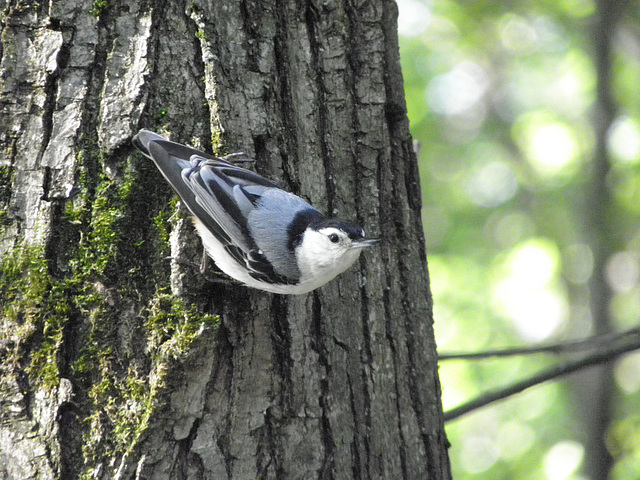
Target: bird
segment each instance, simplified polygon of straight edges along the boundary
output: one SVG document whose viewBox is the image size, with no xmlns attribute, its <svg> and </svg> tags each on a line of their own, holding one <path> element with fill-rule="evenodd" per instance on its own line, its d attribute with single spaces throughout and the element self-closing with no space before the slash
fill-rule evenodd
<svg viewBox="0 0 640 480">
<path fill-rule="evenodd" d="M 196 231 L 201 238 L 206 253 L 224 273 L 247 286 L 271 293 L 290 295 L 305 294 L 324 285 L 346 270 L 357 260 L 364 249 L 378 243 L 379 239 L 367 238 L 363 229 L 355 223 L 325 216 L 300 197 L 280 188 L 272 181 L 231 161 L 237 154 L 221 158 L 182 144 L 173 142 L 158 134 L 142 128 L 132 139 L 134 146 L 154 162 L 158 169 L 192 215 Z"/>
</svg>

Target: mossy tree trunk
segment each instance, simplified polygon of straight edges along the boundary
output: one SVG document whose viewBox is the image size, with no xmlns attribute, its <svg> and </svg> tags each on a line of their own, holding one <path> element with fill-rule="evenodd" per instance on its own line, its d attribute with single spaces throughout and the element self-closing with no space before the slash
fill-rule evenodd
<svg viewBox="0 0 640 480">
<path fill-rule="evenodd" d="M 84 478 L 109 479 L 399 478 L 440 480 L 450 477 L 437 377 L 430 297 L 421 226 L 419 180 L 406 117 L 395 29 L 396 7 L 392 1 L 172 1 L 62 0 L 47 2 L 0 0 L 0 244 L 1 266 L 0 477 L 13 479 Z M 222 153 L 242 150 L 257 158 L 256 170 L 307 198 L 321 210 L 360 222 L 370 235 L 384 241 L 363 255 L 358 265 L 320 290 L 304 296 L 282 297 L 205 279 L 188 263 L 200 260 L 199 240 L 155 167 L 134 151 L 129 141 L 141 126 L 163 132 L 177 140 Z"/>
</svg>

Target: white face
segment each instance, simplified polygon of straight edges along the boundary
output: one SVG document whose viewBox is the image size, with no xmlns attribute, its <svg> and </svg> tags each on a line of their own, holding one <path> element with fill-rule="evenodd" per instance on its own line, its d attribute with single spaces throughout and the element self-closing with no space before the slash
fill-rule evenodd
<svg viewBox="0 0 640 480">
<path fill-rule="evenodd" d="M 305 231 L 302 242 L 296 252 L 301 270 L 313 276 L 319 276 L 332 278 L 341 273 L 351 266 L 359 256 L 362 249 L 354 246 L 353 242 L 346 233 L 339 229 L 332 227 L 326 227 L 317 231 L 309 229 Z"/>
</svg>

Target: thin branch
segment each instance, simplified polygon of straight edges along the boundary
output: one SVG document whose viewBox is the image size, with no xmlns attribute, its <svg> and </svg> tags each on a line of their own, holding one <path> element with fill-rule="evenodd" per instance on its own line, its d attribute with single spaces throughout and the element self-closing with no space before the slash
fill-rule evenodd
<svg viewBox="0 0 640 480">
<path fill-rule="evenodd" d="M 640 326 L 620 333 L 612 333 L 604 335 L 599 335 L 580 340 L 570 341 L 548 345 L 499 349 L 472 353 L 443 353 L 438 355 L 438 359 L 442 361 L 446 360 L 465 359 L 480 359 L 544 353 L 558 354 L 589 350 L 604 345 L 614 343 L 626 338 L 630 339 L 636 337 L 640 338 Z"/>
<path fill-rule="evenodd" d="M 482 395 L 473 400 L 467 402 L 444 413 L 445 422 L 455 419 L 465 414 L 494 402 L 508 397 L 521 392 L 531 387 L 555 378 L 575 372 L 581 369 L 609 361 L 634 350 L 640 349 L 640 340 L 637 339 L 632 342 L 624 342 L 624 344 L 602 350 L 575 361 L 569 361 L 565 363 L 551 368 L 522 381 L 506 387 Z"/>
</svg>

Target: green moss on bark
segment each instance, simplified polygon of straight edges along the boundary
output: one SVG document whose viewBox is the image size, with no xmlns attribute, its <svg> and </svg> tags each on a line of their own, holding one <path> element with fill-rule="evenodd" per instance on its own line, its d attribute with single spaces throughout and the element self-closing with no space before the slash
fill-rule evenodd
<svg viewBox="0 0 640 480">
<path fill-rule="evenodd" d="M 76 155 L 79 167 L 74 196 L 66 202 L 60 219 L 58 245 L 47 249 L 43 246 L 21 246 L 0 260 L 0 313 L 7 327 L 0 332 L 3 348 L 2 359 L 25 371 L 29 390 L 56 389 L 62 376 L 72 381 L 77 416 L 83 433 L 76 446 L 77 458 L 86 465 L 104 464 L 122 455 L 134 452 L 153 419 L 167 404 L 167 381 L 189 357 L 193 343 L 204 335 L 211 339 L 219 319 L 171 295 L 167 289 L 170 219 L 176 204 L 166 186 L 152 187 L 140 180 L 148 177 L 153 166 L 136 156 L 124 167 L 121 175 L 113 179 L 101 173 L 104 160 L 95 154 L 94 142 L 86 142 Z M 84 470 L 84 477 L 91 478 L 91 471 Z"/>
<path fill-rule="evenodd" d="M 4 363 L 17 365 L 24 352 L 34 350 L 32 343 L 38 343 L 40 348 L 30 355 L 31 362 L 28 367 L 31 373 L 35 374 L 41 382 L 46 383 L 53 377 L 57 378 L 57 363 L 55 359 L 56 346 L 59 341 L 59 332 L 61 319 L 58 315 L 62 309 L 54 305 L 56 296 L 49 278 L 47 265 L 42 247 L 19 246 L 0 260 L 0 314 L 6 323 L 2 331 L 2 339 Z M 32 341 L 36 335 L 40 337 L 40 341 Z M 49 312 L 50 307 L 53 311 Z"/>
<path fill-rule="evenodd" d="M 110 458 L 134 452 L 140 439 L 145 433 L 154 415 L 166 407 L 166 389 L 168 376 L 189 357 L 191 345 L 207 331 L 211 333 L 217 329 L 218 319 L 215 315 L 202 315 L 195 307 L 186 305 L 183 301 L 168 294 L 158 293 L 140 314 L 145 320 L 145 349 L 152 366 L 149 371 L 140 370 L 133 362 L 123 375 L 117 375 L 118 368 L 113 365 L 115 358 L 110 348 L 86 349 L 75 367 L 80 372 L 97 376 L 99 381 L 94 382 L 88 394 L 93 405 L 92 412 L 86 419 L 89 429 L 83 442 L 83 452 L 88 464 L 95 463 L 96 458 L 105 457 Z"/>
</svg>

